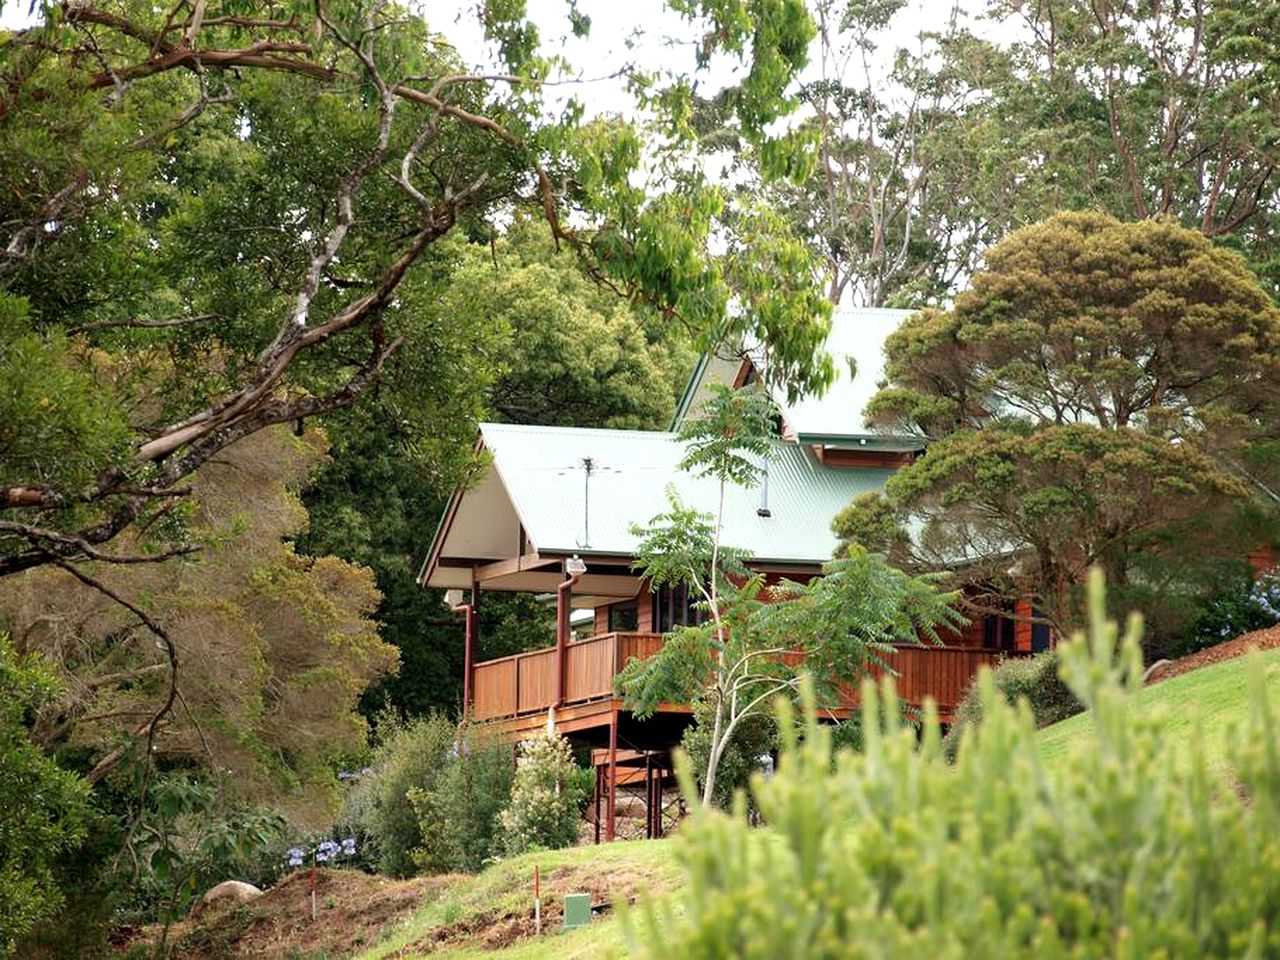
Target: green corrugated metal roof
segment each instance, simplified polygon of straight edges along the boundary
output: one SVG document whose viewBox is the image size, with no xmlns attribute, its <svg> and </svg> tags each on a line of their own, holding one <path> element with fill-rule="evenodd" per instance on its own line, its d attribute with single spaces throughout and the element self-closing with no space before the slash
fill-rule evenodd
<svg viewBox="0 0 1280 960">
<path fill-rule="evenodd" d="M 634 523 L 644 524 L 667 508 L 665 488 L 672 485 L 684 503 L 714 514 L 719 487 L 713 478 L 695 478 L 676 466 L 685 452 L 674 433 L 499 424 L 481 424 L 481 433 L 499 476 L 530 539 L 539 551 L 632 556 L 638 540 L 628 529 Z M 805 446 L 778 441 L 768 474 L 768 517 L 760 516 L 761 490 L 730 486 L 726 495 L 724 542 L 747 551 L 759 561 L 812 564 L 829 559 L 837 542 L 830 528 L 831 518 L 857 494 L 881 488 L 893 471 L 887 469 L 823 467 Z M 593 462 L 589 485 L 584 460 Z"/>
<path fill-rule="evenodd" d="M 836 380 L 822 396 L 807 396 L 788 404 L 784 395 L 776 395 L 786 423 L 802 442 L 815 442 L 820 438 L 877 436 L 865 423 L 866 409 L 884 374 L 884 342 L 914 311 L 874 308 L 841 308 L 834 311 L 831 331 L 823 347 L 835 360 Z"/>
<path fill-rule="evenodd" d="M 878 308 L 858 308 L 842 307 L 833 312 L 831 329 L 823 348 L 834 358 L 836 373 L 835 381 L 823 394 L 804 396 L 791 403 L 780 389 L 772 392 L 787 425 L 798 441 L 836 446 L 864 443 L 882 449 L 907 450 L 920 448 L 923 442 L 919 437 L 896 437 L 878 433 L 865 425 L 866 408 L 884 374 L 884 341 L 915 311 Z M 708 355 L 703 356 L 693 374 L 672 422 L 672 429 L 676 429 L 686 416 L 697 415 L 693 408 L 703 380 L 718 375 Z M 761 363 L 757 350 L 748 349 L 747 353 Z"/>
</svg>

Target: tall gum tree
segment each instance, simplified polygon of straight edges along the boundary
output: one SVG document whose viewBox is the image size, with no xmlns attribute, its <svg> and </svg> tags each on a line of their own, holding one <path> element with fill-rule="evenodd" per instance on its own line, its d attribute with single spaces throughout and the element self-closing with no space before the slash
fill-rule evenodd
<svg viewBox="0 0 1280 960">
<path fill-rule="evenodd" d="M 16 409 L 0 479 L 0 576 L 59 560 L 108 559 L 112 539 L 185 495 L 185 478 L 228 445 L 272 424 L 293 423 L 356 403 L 413 351 L 416 267 L 448 234 L 522 206 L 538 212 L 597 280 L 625 297 L 646 301 L 704 345 L 745 336 L 769 343 L 794 390 L 824 382 L 831 368 L 814 360 L 828 321 L 799 244 L 754 242 L 717 258 L 706 241 L 724 225 L 725 197 L 682 164 L 684 93 L 713 56 L 723 52 L 746 65 L 736 107 L 749 138 L 765 149 L 769 126 L 794 107 L 785 90 L 803 63 L 813 25 L 800 2 L 680 2 L 672 5 L 703 38 L 689 72 L 631 79 L 662 148 L 648 164 L 641 130 L 617 120 L 584 121 L 577 101 L 549 120 L 543 85 L 566 65 L 546 54 L 521 2 L 482 4 L 479 14 L 502 69 L 475 73 L 423 19 L 387 3 L 275 4 L 251 16 L 239 5 L 203 2 L 173 5 L 77 3 L 42 7 L 42 23 L 3 39 L 5 91 L 0 100 L 0 156 L 11 182 L 0 211 L 0 285 L 7 340 L 26 345 L 21 362 L 7 348 L 0 362 L 31 365 L 49 382 L 60 374 L 72 389 L 29 397 Z M 179 361 L 138 406 L 130 384 L 94 376 L 86 358 L 99 351 L 131 360 L 135 377 L 155 375 L 146 351 L 167 353 Z M 806 163 L 800 144 L 784 141 L 771 148 L 778 176 Z M 154 544 L 157 555 L 186 548 L 180 537 Z M 449 356 L 431 354 L 417 363 L 448 364 Z M 104 429 L 86 426 L 86 407 Z"/>
</svg>

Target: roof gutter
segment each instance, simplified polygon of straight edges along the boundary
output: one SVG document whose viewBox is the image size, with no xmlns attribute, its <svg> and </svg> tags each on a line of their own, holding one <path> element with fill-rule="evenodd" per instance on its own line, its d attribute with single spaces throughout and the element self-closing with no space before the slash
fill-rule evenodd
<svg viewBox="0 0 1280 960">
<path fill-rule="evenodd" d="M 928 442 L 925 438 L 897 435 L 871 434 L 836 434 L 796 433 L 796 439 L 798 443 L 848 449 L 871 448 L 899 452 L 909 452 L 925 448 Z"/>
</svg>

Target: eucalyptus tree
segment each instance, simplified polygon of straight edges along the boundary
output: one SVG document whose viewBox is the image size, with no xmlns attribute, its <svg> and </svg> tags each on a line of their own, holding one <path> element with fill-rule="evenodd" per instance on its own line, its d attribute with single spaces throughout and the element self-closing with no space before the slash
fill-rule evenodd
<svg viewBox="0 0 1280 960">
<path fill-rule="evenodd" d="M 525 209 L 542 218 L 588 274 L 620 296 L 652 305 L 668 326 L 689 330 L 698 346 L 744 336 L 772 344 L 793 391 L 823 383 L 831 368 L 813 359 L 827 328 L 802 246 L 782 235 L 712 254 L 706 242 L 724 220 L 725 197 L 684 163 L 683 93 L 714 54 L 728 54 L 746 67 L 738 108 L 751 141 L 765 147 L 771 126 L 795 106 L 786 89 L 802 65 L 813 24 L 798 1 L 675 2 L 672 6 L 703 39 L 700 59 L 685 72 L 628 78 L 662 150 L 646 152 L 649 132 L 617 118 L 586 119 L 579 99 L 553 108 L 546 86 L 568 70 L 562 58 L 547 53 L 521 2 L 483 2 L 476 11 L 500 67 L 473 69 L 423 17 L 386 2 L 244 4 L 205 0 L 159 5 L 128 1 L 40 4 L 35 25 L 0 37 L 0 170 L 0 518 L 0 578 L 50 565 L 123 606 L 165 649 L 174 691 L 182 651 L 161 618 L 109 584 L 105 567 L 152 563 L 200 550 L 192 476 L 262 430 L 361 409 L 371 431 L 390 424 L 434 457 L 439 477 L 458 476 L 470 429 L 492 380 L 492 336 L 481 321 L 461 322 L 441 309 L 453 242 L 490 233 L 493 222 Z M 774 149 L 779 176 L 807 162 L 798 144 L 783 139 Z M 176 709 L 172 695 L 139 728 L 148 745 Z M 569 30 L 588 29 L 569 3 Z"/>
<path fill-rule="evenodd" d="M 956 252 L 991 239 L 984 230 L 974 230 L 968 209 L 973 201 L 946 181 L 941 165 L 951 132 L 975 95 L 972 77 L 937 66 L 950 64 L 951 47 L 969 39 L 958 23 L 958 6 L 922 29 L 915 19 L 918 11 L 905 0 L 815 0 L 810 5 L 818 30 L 812 45 L 813 60 L 795 89 L 802 105 L 792 135 L 811 146 L 817 161 L 800 176 L 781 179 L 767 176 L 769 157 L 746 139 L 731 112 L 732 98 L 724 94 L 702 99 L 695 114 L 702 150 L 732 171 L 743 196 L 770 198 L 821 260 L 828 300 L 865 306 L 920 305 L 945 297 L 965 256 Z"/>
<path fill-rule="evenodd" d="M 407 11 L 386 3 L 275 4 L 257 11 L 203 2 L 46 5 L 38 24 L 3 38 L 5 91 L 0 101 L 0 156 L 6 172 L 1 263 L 4 376 L 24 387 L 5 395 L 0 441 L 0 576 L 52 562 L 120 559 L 108 544 L 131 525 L 151 531 L 150 557 L 188 548 L 180 529 L 155 522 L 186 495 L 186 477 L 229 445 L 271 424 L 297 422 L 351 405 L 403 371 L 446 380 L 474 330 L 444 329 L 433 308 L 429 266 L 443 239 L 521 207 L 536 211 L 597 280 L 691 330 L 701 345 L 747 334 L 773 344 L 796 390 L 827 374 L 811 361 L 826 329 L 805 268 L 785 236 L 718 258 L 705 243 L 721 223 L 725 197 L 681 163 L 683 94 L 706 59 L 722 51 L 746 64 L 737 107 L 747 138 L 765 148 L 768 128 L 795 105 L 785 91 L 803 62 L 813 24 L 799 2 L 681 2 L 672 6 L 703 34 L 700 64 L 671 77 L 631 77 L 664 145 L 648 162 L 643 131 L 621 120 L 584 120 L 580 101 L 550 117 L 544 85 L 566 65 L 546 53 L 522 3 L 484 3 L 480 18 L 503 67 L 496 72 L 469 70 L 445 38 Z M 466 383 L 437 397 L 421 387 L 405 399 L 405 415 L 449 411 Z M 798 143 L 774 146 L 777 173 L 806 163 Z"/>
<path fill-rule="evenodd" d="M 1277 281 L 1276 215 L 1280 214 L 1280 128 L 1275 124 L 1280 97 L 1280 17 L 1275 4 L 1261 0 L 1209 0 L 1181 3 L 1111 0 L 990 0 L 983 11 L 998 33 L 981 22 L 956 31 L 926 75 L 928 83 L 955 83 L 967 89 L 960 109 L 940 125 L 927 147 L 936 185 L 961 198 L 966 213 L 962 232 L 978 242 L 952 248 L 960 281 L 980 268 L 980 251 L 1007 232 L 1062 210 L 1099 210 L 1124 219 L 1169 218 L 1239 250 L 1272 287 Z"/>
<path fill-rule="evenodd" d="M 1112 0 L 1005 0 L 945 4 L 890 0 L 812 0 L 818 31 L 811 61 L 796 90 L 803 103 L 796 134 L 813 143 L 818 160 L 805 177 L 767 182 L 759 153 L 739 139 L 726 95 L 708 96 L 697 113 L 704 149 L 734 170 L 745 194 L 774 196 L 823 262 L 832 302 L 913 307 L 945 303 L 981 266 L 981 253 L 1008 232 L 1063 210 L 1100 210 L 1125 219 L 1167 217 L 1240 250 L 1273 288 L 1280 277 L 1274 227 L 1280 210 L 1280 129 L 1275 122 L 1280 96 L 1280 16 L 1272 2 L 1225 0 L 1177 3 Z"/>
</svg>

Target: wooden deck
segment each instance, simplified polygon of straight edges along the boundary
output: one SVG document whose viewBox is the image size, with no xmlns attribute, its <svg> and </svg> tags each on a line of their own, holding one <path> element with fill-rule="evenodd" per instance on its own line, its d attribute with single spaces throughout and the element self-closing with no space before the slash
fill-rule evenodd
<svg viewBox="0 0 1280 960">
<path fill-rule="evenodd" d="M 555 705 L 557 650 L 553 647 L 480 663 L 474 667 L 472 720 L 513 720 L 521 730 L 534 728 L 539 722 L 536 717 Z M 622 707 L 614 695 L 613 680 L 630 659 L 650 657 L 660 649 L 663 636 L 653 633 L 607 633 L 567 645 L 565 652 L 564 719 L 598 713 L 603 716 Z M 897 691 L 904 702 L 920 707 L 928 696 L 934 698 L 942 720 L 948 721 L 980 667 L 995 664 L 1003 654 L 984 648 L 900 645 L 885 659 L 896 672 Z"/>
<path fill-rule="evenodd" d="M 480 663 L 474 667 L 472 718 L 478 721 L 512 717 L 543 711 L 554 705 L 556 692 L 556 648 L 545 649 Z M 661 649 L 662 635 L 653 633 L 609 633 L 567 645 L 565 653 L 565 706 L 614 697 L 614 678 L 631 658 L 647 658 Z"/>
</svg>

